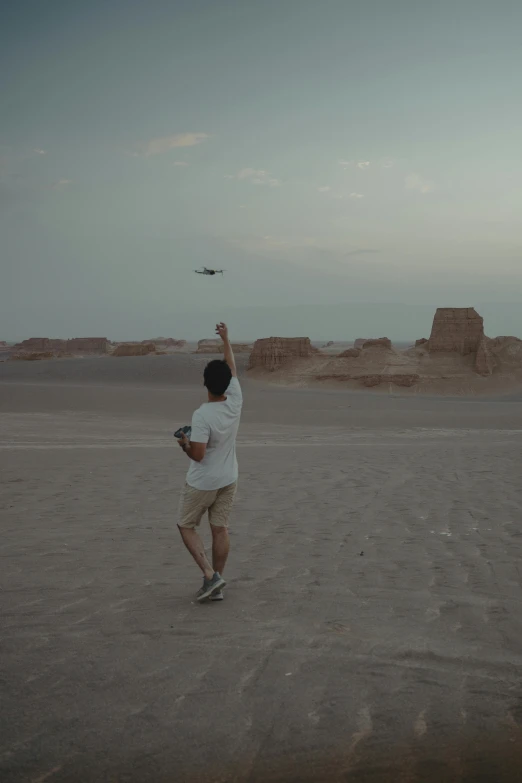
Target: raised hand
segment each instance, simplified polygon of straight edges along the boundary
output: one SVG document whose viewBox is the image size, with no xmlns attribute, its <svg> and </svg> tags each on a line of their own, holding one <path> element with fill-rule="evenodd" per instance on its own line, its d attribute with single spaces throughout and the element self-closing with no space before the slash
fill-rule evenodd
<svg viewBox="0 0 522 783">
<path fill-rule="evenodd" d="M 216 333 L 224 342 L 228 341 L 229 337 L 228 333 L 228 329 L 227 325 L 223 322 L 216 324 Z"/>
<path fill-rule="evenodd" d="M 224 322 L 216 324 L 216 334 L 222 339 L 224 346 L 224 360 L 229 366 L 233 377 L 237 377 L 237 371 L 232 346 L 229 339 L 228 328 Z"/>
</svg>

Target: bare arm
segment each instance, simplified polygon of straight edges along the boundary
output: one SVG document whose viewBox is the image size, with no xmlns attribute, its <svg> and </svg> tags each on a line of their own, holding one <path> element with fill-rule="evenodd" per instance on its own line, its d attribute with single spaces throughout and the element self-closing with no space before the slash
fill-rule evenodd
<svg viewBox="0 0 522 783">
<path fill-rule="evenodd" d="M 196 462 L 201 462 L 205 457 L 207 445 L 210 435 L 210 429 L 205 419 L 199 409 L 193 413 L 191 426 L 192 434 L 195 440 L 189 440 L 186 434 L 182 432 L 182 436 L 178 441 L 178 443 L 187 456 L 192 460 Z"/>
<path fill-rule="evenodd" d="M 201 462 L 205 456 L 207 443 L 202 443 L 189 441 L 184 432 L 182 438 L 178 442 L 178 443 L 187 456 L 192 460 L 196 462 Z"/>
<path fill-rule="evenodd" d="M 216 332 L 222 339 L 224 347 L 224 358 L 230 369 L 233 377 L 237 377 L 237 371 L 233 352 L 228 333 L 228 328 L 225 323 L 222 322 L 216 325 Z"/>
</svg>

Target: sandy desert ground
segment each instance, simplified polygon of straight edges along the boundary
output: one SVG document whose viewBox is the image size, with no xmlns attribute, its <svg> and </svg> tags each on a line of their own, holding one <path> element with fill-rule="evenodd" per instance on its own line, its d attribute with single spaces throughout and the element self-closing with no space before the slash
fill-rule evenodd
<svg viewBox="0 0 522 783">
<path fill-rule="evenodd" d="M 272 388 L 244 381 L 245 410 L 238 443 L 240 490 L 233 517 L 226 601 L 199 606 L 193 601 L 200 577 L 178 537 L 175 514 L 187 464 L 171 435 L 204 397 L 200 377 L 206 356 L 111 358 L 0 364 L 0 459 L 2 483 L 0 780 L 4 783 L 193 783 L 352 781 L 356 783 L 515 783 L 522 775 L 522 483 L 521 479 L 522 397 L 474 400 Z"/>
</svg>

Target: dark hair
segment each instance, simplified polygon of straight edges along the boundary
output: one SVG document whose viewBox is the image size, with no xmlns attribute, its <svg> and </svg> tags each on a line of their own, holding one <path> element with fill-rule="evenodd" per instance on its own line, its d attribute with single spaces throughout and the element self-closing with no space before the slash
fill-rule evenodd
<svg viewBox="0 0 522 783">
<path fill-rule="evenodd" d="M 222 396 L 226 391 L 230 383 L 232 376 L 231 370 L 226 361 L 217 359 L 209 362 L 205 368 L 204 373 L 204 385 L 211 394 L 217 397 Z"/>
</svg>

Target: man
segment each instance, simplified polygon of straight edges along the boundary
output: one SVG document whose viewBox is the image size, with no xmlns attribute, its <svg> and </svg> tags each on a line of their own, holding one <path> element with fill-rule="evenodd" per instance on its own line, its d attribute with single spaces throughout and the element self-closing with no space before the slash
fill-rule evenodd
<svg viewBox="0 0 522 783">
<path fill-rule="evenodd" d="M 223 588 L 226 583 L 222 576 L 229 552 L 228 519 L 237 488 L 238 470 L 235 445 L 242 407 L 242 392 L 237 376 L 236 366 L 226 324 L 218 323 L 215 330 L 224 343 L 224 360 L 214 360 L 208 363 L 204 372 L 204 384 L 208 393 L 208 402 L 204 403 L 193 414 L 190 442 L 185 434 L 178 442 L 191 461 L 181 499 L 179 529 L 185 545 L 203 573 L 203 585 L 196 596 L 198 601 L 223 599 Z M 197 528 L 207 511 L 212 535 L 212 566 L 208 561 Z"/>
</svg>

